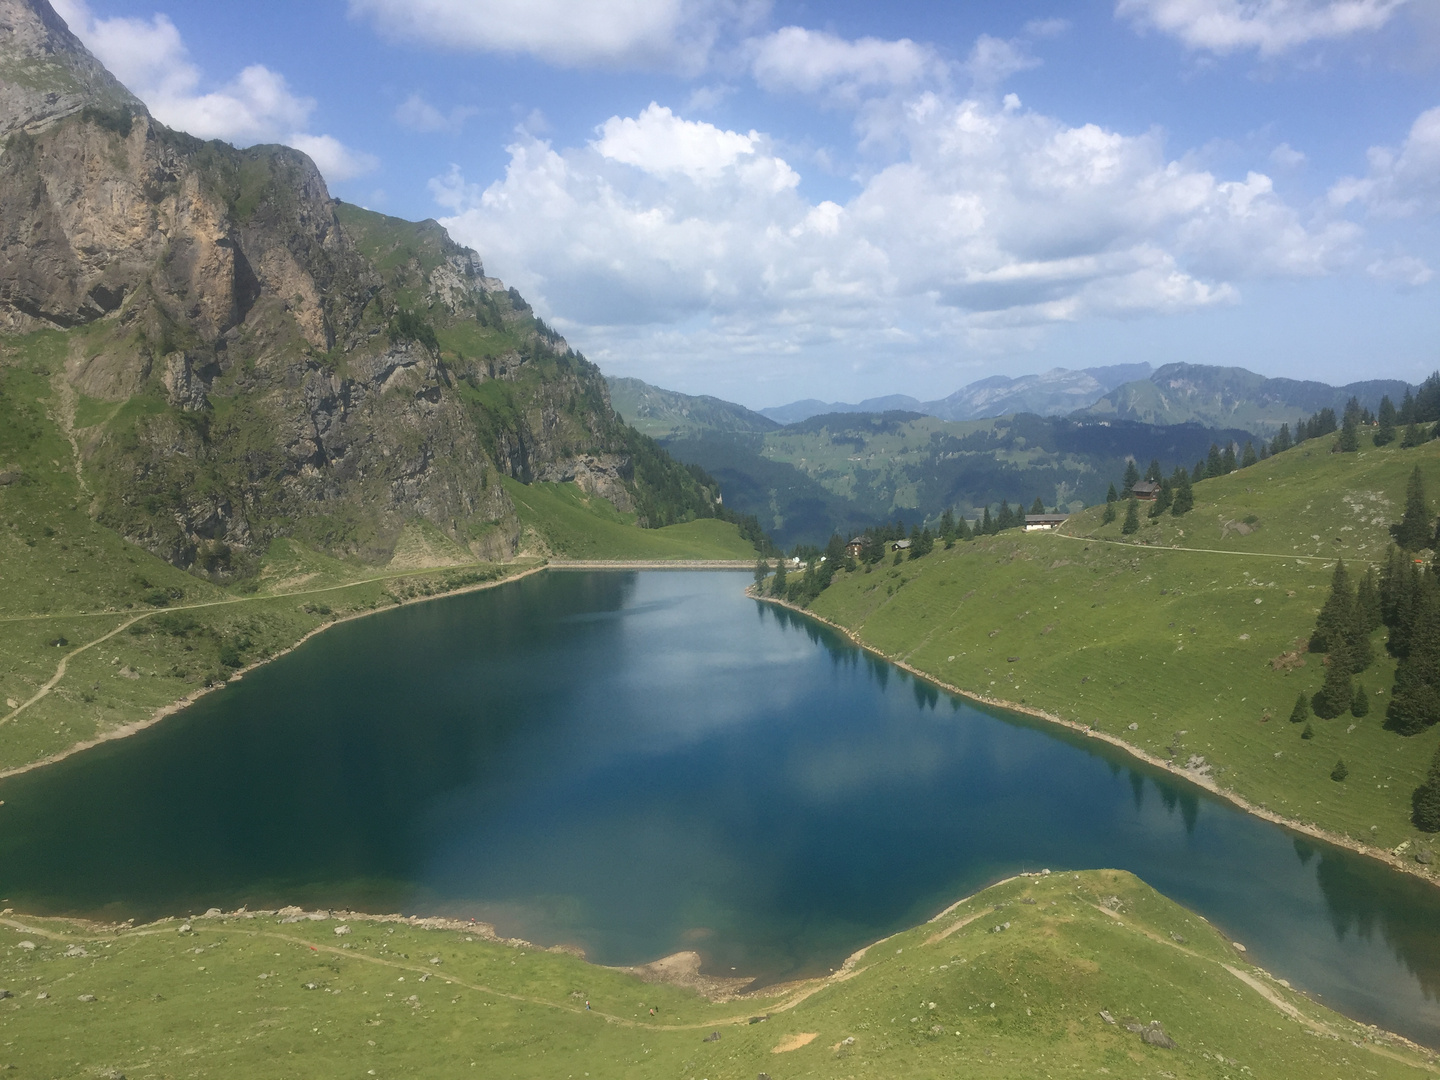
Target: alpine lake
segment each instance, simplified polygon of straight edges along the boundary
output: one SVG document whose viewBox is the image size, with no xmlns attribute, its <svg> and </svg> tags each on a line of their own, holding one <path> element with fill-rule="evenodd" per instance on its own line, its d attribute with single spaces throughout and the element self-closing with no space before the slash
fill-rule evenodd
<svg viewBox="0 0 1440 1080">
<path fill-rule="evenodd" d="M 120 919 L 290 905 L 473 918 L 540 945 L 576 944 L 597 964 L 633 964 L 694 948 L 711 972 L 767 982 L 829 972 L 856 948 L 929 917 L 956 899 L 1020 870 L 1120 867 L 1203 915 L 1247 948 L 1247 957 L 1342 1012 L 1440 1048 L 1440 889 L 1263 821 L 1083 734 L 954 698 L 861 650 L 827 628 L 744 596 L 748 574 L 675 571 L 550 571 L 488 590 L 406 607 L 340 625 L 146 731 L 0 783 L 0 898 L 19 911 Z"/>
</svg>

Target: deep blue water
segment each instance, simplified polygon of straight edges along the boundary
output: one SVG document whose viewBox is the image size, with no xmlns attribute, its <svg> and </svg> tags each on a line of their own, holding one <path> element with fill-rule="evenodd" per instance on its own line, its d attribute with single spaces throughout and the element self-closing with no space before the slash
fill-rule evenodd
<svg viewBox="0 0 1440 1080">
<path fill-rule="evenodd" d="M 697 947 L 711 970 L 772 979 L 826 971 L 863 943 L 926 918 L 954 899 L 1020 869 L 1114 867 L 1130 870 L 1247 944 L 1250 958 L 1343 1011 L 1440 1047 L 1440 891 L 1255 818 L 1082 736 L 950 698 L 811 623 L 744 598 L 744 575 L 676 572 L 555 573 L 342 625 L 149 731 L 0 784 L 0 899 L 22 910 L 144 917 L 240 906 L 316 905 L 472 916 L 539 943 L 578 943 L 599 963 L 631 963 Z"/>
</svg>

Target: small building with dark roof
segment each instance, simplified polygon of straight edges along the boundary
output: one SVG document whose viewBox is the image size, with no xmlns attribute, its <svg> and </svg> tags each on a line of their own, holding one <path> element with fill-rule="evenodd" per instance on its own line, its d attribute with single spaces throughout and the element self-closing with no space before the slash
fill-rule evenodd
<svg viewBox="0 0 1440 1080">
<path fill-rule="evenodd" d="M 1160 490 L 1160 483 L 1143 480 L 1133 484 L 1132 493 L 1135 498 L 1144 501 L 1152 501 L 1156 499 Z"/>
<path fill-rule="evenodd" d="M 1056 513 L 1044 513 L 1040 514 L 1025 514 L 1024 531 L 1041 531 L 1054 530 L 1068 518 L 1068 514 Z"/>
</svg>

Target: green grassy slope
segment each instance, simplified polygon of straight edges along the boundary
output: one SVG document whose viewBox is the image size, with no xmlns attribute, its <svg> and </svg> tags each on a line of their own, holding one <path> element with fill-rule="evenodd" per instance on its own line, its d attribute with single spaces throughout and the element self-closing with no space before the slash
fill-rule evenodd
<svg viewBox="0 0 1440 1080">
<path fill-rule="evenodd" d="M 701 560 L 755 560 L 756 548 L 740 537 L 737 525 L 710 518 L 653 529 L 636 529 L 633 514 L 621 514 L 603 497 L 588 497 L 573 484 L 537 483 L 525 485 L 507 478 L 503 482 L 534 545 L 555 556 L 574 559 Z"/>
<path fill-rule="evenodd" d="M 1440 494 L 1440 444 L 1332 455 L 1326 439 L 1302 446 L 1243 471 L 1198 484 L 1192 513 L 1143 525 L 1134 544 L 1120 544 L 1119 522 L 1102 527 L 1099 506 L 1072 517 L 1059 535 L 1007 533 L 894 566 L 887 560 L 870 573 L 842 574 L 812 605 L 816 613 L 856 631 L 865 642 L 967 692 L 1024 704 L 1100 730 L 1182 767 L 1201 757 L 1218 786 L 1275 812 L 1387 849 L 1420 837 L 1409 823 L 1410 798 L 1440 740 L 1440 728 L 1406 739 L 1382 729 L 1394 669 L 1376 632 L 1377 664 L 1359 678 L 1373 698 L 1369 716 L 1315 722 L 1311 741 L 1287 720 L 1298 692 L 1313 694 L 1324 680 L 1321 657 L 1302 655 L 1303 667 L 1275 669 L 1271 661 L 1304 646 L 1325 597 L 1335 557 L 1342 554 L 1358 573 L 1388 550 L 1387 523 L 1398 519 L 1407 477 L 1419 463 L 1433 491 Z M 1343 758 L 1351 772 L 1345 783 L 1332 782 L 1329 772 Z"/>
<path fill-rule="evenodd" d="M 1434 1072 L 1423 1054 L 1329 1012 L 1252 968 L 1215 929 L 1124 873 L 1103 871 L 1016 879 L 987 889 L 923 925 L 865 949 L 836 977 L 727 1002 L 587 964 L 576 956 L 485 940 L 472 931 L 350 920 L 348 935 L 336 936 L 337 919 L 286 921 L 278 914 L 202 918 L 103 932 L 55 920 L 8 918 L 0 926 L 0 982 L 12 995 L 0 1003 L 0 1063 L 24 1078 L 253 1076 L 314 1078 L 352 1076 L 607 1077 L 921 1077 L 1114 1075 L 1207 1078 L 1254 1076 L 1285 1078 L 1413 1077 Z M 1150 1045 L 1124 1024 L 1159 1021 L 1175 1048 Z"/>
</svg>

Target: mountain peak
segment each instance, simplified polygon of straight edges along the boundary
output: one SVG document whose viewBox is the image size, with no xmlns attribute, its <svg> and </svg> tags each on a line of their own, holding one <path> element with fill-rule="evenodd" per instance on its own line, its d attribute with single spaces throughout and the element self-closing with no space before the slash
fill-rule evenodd
<svg viewBox="0 0 1440 1080">
<path fill-rule="evenodd" d="M 145 114 L 145 107 L 86 49 L 47 0 L 0 0 L 0 144 L 16 130 L 37 128 L 91 105 Z"/>
</svg>

